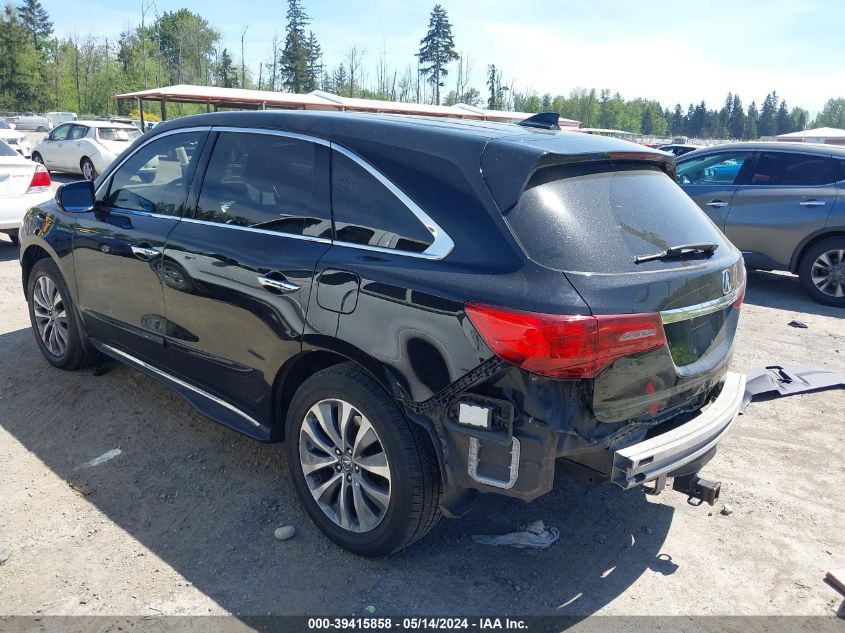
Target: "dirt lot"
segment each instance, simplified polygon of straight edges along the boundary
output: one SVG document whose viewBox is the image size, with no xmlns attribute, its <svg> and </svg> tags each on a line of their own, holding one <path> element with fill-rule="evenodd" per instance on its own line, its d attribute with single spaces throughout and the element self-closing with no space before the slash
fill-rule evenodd
<svg viewBox="0 0 845 633">
<path fill-rule="evenodd" d="M 717 507 L 692 507 L 676 492 L 653 497 L 608 487 L 589 490 L 560 476 L 555 491 L 531 504 L 494 497 L 484 498 L 468 518 L 442 522 L 426 540 L 390 560 L 361 560 L 338 549 L 314 528 L 293 496 L 281 447 L 254 443 L 203 418 L 169 390 L 128 367 L 116 366 L 104 376 L 56 371 L 42 359 L 30 332 L 15 249 L 0 237 L 0 547 L 11 554 L 0 570 L 0 614 L 361 614 L 372 605 L 376 615 L 397 614 L 714 614 L 834 615 L 843 599 L 822 581 L 826 569 L 845 566 L 845 391 L 831 391 L 755 403 L 739 419 L 705 474 L 724 483 L 722 499 L 734 509 L 727 517 Z M 794 277 L 754 272 L 743 312 L 734 369 L 743 371 L 772 362 L 809 362 L 833 368 L 845 367 L 845 313 L 814 304 L 803 296 Z M 505 532 L 537 518 L 561 529 L 560 543 L 541 551 L 497 549 L 472 543 L 471 534 Z M 290 522 L 300 531 L 292 541 L 275 542 L 273 528 Z M 94 467 L 85 463 L 115 448 L 121 454 Z M 795 317 L 809 326 L 801 331 L 786 325 Z"/>
</svg>

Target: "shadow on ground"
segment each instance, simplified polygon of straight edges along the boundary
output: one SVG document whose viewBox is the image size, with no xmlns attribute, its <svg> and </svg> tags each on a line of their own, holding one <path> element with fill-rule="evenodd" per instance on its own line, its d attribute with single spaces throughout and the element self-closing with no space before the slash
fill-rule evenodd
<svg viewBox="0 0 845 633">
<path fill-rule="evenodd" d="M 773 272 L 749 270 L 745 302 L 759 306 L 786 310 L 797 313 L 804 313 L 830 317 L 845 318 L 845 309 L 823 305 L 812 300 L 804 291 L 797 276 L 782 272 Z"/>
<path fill-rule="evenodd" d="M 662 550 L 674 509 L 637 491 L 626 492 L 610 486 L 588 489 L 560 476 L 553 492 L 530 504 L 495 496 L 484 497 L 470 515 L 460 520 L 443 520 L 427 538 L 397 556 L 380 560 L 361 559 L 340 550 L 313 527 L 295 498 L 280 445 L 261 445 L 224 428 L 197 414 L 175 394 L 132 369 L 116 365 L 105 376 L 95 377 L 91 370 L 64 373 L 49 366 L 39 354 L 30 331 L 23 329 L 0 335 L 0 383 L 12 404 L 1 424 L 61 478 L 86 493 L 86 500 L 228 611 L 243 615 L 288 614 L 361 614 L 371 604 L 378 614 L 532 614 L 589 615 L 615 599 L 645 572 L 671 575 L 681 563 Z M 470 535 L 504 533 L 538 518 L 561 529 L 561 540 L 549 549 L 536 551 L 485 546 L 472 543 Z M 280 544 L 272 538 L 275 526 L 292 522 L 300 531 L 295 539 Z M 79 470 L 81 464 L 118 446 L 123 454 L 94 468 Z"/>
</svg>

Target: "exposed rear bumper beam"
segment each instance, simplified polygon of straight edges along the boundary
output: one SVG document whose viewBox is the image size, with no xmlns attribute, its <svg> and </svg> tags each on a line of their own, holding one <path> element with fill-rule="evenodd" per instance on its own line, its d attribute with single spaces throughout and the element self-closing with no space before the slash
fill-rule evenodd
<svg viewBox="0 0 845 633">
<path fill-rule="evenodd" d="M 614 452 L 611 480 L 623 488 L 628 489 L 663 476 L 668 476 L 712 450 L 727 432 L 740 410 L 745 390 L 745 375 L 731 372 L 726 375 L 721 394 L 697 416 L 688 422 L 669 431 Z"/>
</svg>

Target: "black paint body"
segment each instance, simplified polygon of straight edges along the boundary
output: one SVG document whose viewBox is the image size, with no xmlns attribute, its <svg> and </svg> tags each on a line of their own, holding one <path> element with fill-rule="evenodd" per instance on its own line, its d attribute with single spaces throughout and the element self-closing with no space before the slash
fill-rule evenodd
<svg viewBox="0 0 845 633">
<path fill-rule="evenodd" d="M 322 366 L 352 361 L 371 374 L 415 422 L 427 428 L 440 456 L 447 512 L 461 513 L 466 491 L 499 492 L 530 499 L 550 490 L 556 458 L 565 457 L 607 474 L 609 449 L 641 439 L 648 429 L 701 407 L 723 378 L 732 351 L 737 312 L 730 310 L 706 355 L 685 369 L 676 367 L 667 347 L 619 360 L 594 380 L 557 380 L 529 374 L 496 358 L 470 323 L 463 306 L 468 301 L 545 313 L 579 315 L 657 312 L 709 301 L 723 295 L 720 272 L 729 268 L 738 284 L 745 281 L 740 255 L 725 239 L 711 260 L 648 265 L 642 273 L 596 276 L 551 269 L 528 259 L 504 220 L 535 171 L 548 165 L 587 162 L 639 161 L 672 174 L 673 164 L 667 155 L 613 139 L 484 123 L 431 121 L 401 117 L 291 112 L 201 114 L 161 124 L 130 147 L 124 157 L 159 136 L 184 128 L 203 129 L 202 147 L 179 215 L 164 217 L 97 205 L 87 213 L 65 213 L 53 202 L 29 213 L 21 229 L 21 258 L 25 277 L 38 256 L 53 257 L 64 274 L 88 336 L 103 351 L 129 363 L 172 386 L 208 416 L 264 442 L 282 439 L 287 404 L 297 384 Z M 204 169 L 220 128 L 247 128 L 282 131 L 320 139 L 318 154 L 338 145 L 364 159 L 423 209 L 455 243 L 442 259 L 371 250 L 327 240 L 294 239 L 284 234 L 195 221 Z M 467 441 L 473 434 L 493 448 L 486 452 L 494 463 L 498 445 L 506 457 L 511 434 L 518 436 L 524 449 L 517 485 L 505 491 L 474 481 L 467 473 Z M 509 403 L 514 420 L 496 432 L 459 426 L 449 412 L 459 399 Z M 276 294 L 256 282 L 260 275 L 277 276 L 300 285 L 295 293 Z M 133 255 L 133 244 L 159 249 L 161 255 L 148 261 Z M 661 386 L 650 398 L 643 397 L 642 384 L 651 379 Z M 98 189 L 107 185 L 120 159 L 96 181 Z"/>
</svg>

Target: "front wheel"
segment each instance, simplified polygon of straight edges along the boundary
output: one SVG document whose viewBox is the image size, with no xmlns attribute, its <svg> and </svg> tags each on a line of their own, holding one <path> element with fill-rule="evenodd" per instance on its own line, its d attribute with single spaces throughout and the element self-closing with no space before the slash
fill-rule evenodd
<svg viewBox="0 0 845 633">
<path fill-rule="evenodd" d="M 29 276 L 27 284 L 27 298 L 32 329 L 37 343 L 46 360 L 58 368 L 72 370 L 87 366 L 96 361 L 98 355 L 85 340 L 66 284 L 57 266 L 53 260 L 45 258 L 36 262 Z"/>
<path fill-rule="evenodd" d="M 42 156 L 37 152 L 33 152 L 31 158 L 34 162 L 44 165 L 44 161 Z"/>
<path fill-rule="evenodd" d="M 845 307 L 845 237 L 831 237 L 823 240 L 812 246 L 803 257 L 798 271 L 801 283 L 807 293 L 817 302 L 837 307 Z"/>
<path fill-rule="evenodd" d="M 80 165 L 81 171 L 84 179 L 90 181 L 94 181 L 97 176 L 97 172 L 94 166 L 92 161 L 88 157 L 81 159 Z"/>
<path fill-rule="evenodd" d="M 334 542 L 353 553 L 366 556 L 382 556 L 401 550 L 426 534 L 439 520 L 440 477 L 432 443 L 426 432 L 406 419 L 394 401 L 366 374 L 351 364 L 340 364 L 318 372 L 304 382 L 294 395 L 287 415 L 286 449 L 289 468 L 297 493 L 313 521 Z"/>
</svg>

